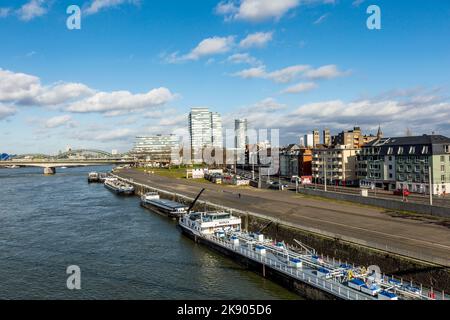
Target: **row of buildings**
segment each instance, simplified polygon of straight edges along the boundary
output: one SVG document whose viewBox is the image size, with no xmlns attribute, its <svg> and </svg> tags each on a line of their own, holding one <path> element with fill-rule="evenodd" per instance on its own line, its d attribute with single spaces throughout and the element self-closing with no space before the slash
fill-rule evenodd
<svg viewBox="0 0 450 320">
<path fill-rule="evenodd" d="M 203 150 L 207 148 L 223 149 L 223 131 L 221 115 L 216 112 L 212 112 L 207 108 L 198 108 L 192 108 L 188 116 L 189 143 L 190 147 L 189 156 L 193 163 L 203 163 Z M 134 155 L 147 161 L 170 162 L 174 156 L 173 151 L 178 152 L 181 148 L 181 141 L 179 136 L 172 134 L 156 134 L 158 135 L 142 136 L 136 137 L 135 144 L 131 152 Z M 235 119 L 234 149 L 241 150 L 245 150 L 248 143 L 247 126 L 247 119 Z"/>
<path fill-rule="evenodd" d="M 344 131 L 333 137 L 324 134 L 322 143 L 317 143 L 317 137 L 314 146 L 300 145 L 291 145 L 280 150 L 280 175 L 288 177 L 295 175 L 302 176 L 310 176 L 315 183 L 348 186 L 361 186 L 373 188 L 381 188 L 386 190 L 407 189 L 412 192 L 423 193 L 429 193 L 431 184 L 433 194 L 450 193 L 450 138 L 440 135 L 432 135 L 393 137 L 384 137 L 379 128 L 377 135 L 363 135 L 358 127 L 352 130 Z"/>
<path fill-rule="evenodd" d="M 352 129 L 340 132 L 332 136 L 329 129 L 323 129 L 321 138 L 319 130 L 314 130 L 300 138 L 299 144 L 291 144 L 284 148 L 270 149 L 266 145 L 261 149 L 269 149 L 270 156 L 277 154 L 277 172 L 270 172 L 285 177 L 300 176 L 310 177 L 315 183 L 348 186 L 361 186 L 382 188 L 388 190 L 406 188 L 412 192 L 429 193 L 430 184 L 435 195 L 450 191 L 450 139 L 440 135 L 432 135 L 393 137 L 384 137 L 380 127 L 376 135 L 364 134 L 359 126 Z M 224 149 L 222 121 L 219 113 L 210 111 L 206 108 L 192 108 L 188 117 L 189 141 L 190 147 L 189 156 L 181 154 L 185 159 L 189 158 L 190 163 L 203 163 L 203 149 L 208 148 Z M 151 162 L 170 163 L 173 159 L 173 150 L 182 152 L 180 137 L 172 134 L 136 137 L 136 142 L 131 153 L 137 157 Z M 226 149 L 242 150 L 246 165 L 255 164 L 254 151 L 249 144 L 247 119 L 235 119 L 234 142 L 231 148 L 227 145 Z M 231 164 L 229 159 L 224 159 L 223 163 Z M 257 153 L 256 168 L 260 158 Z"/>
</svg>

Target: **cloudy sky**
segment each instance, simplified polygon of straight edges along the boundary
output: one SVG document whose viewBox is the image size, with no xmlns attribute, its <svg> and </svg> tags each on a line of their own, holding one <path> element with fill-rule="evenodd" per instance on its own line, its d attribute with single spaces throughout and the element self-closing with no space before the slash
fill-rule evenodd
<svg viewBox="0 0 450 320">
<path fill-rule="evenodd" d="M 226 127 L 233 127 L 233 118 L 246 117 L 253 128 L 279 128 L 283 143 L 298 142 L 298 136 L 316 128 L 329 127 L 333 133 L 359 125 L 368 133 L 375 133 L 379 123 L 386 135 L 403 135 L 408 128 L 415 134 L 434 132 L 450 136 L 450 2 L 446 0 L 405 0 L 387 1 L 341 0 L 201 0 L 192 1 L 172 0 L 98 0 L 62 1 L 48 0 L 0 1 L 0 152 L 19 153 L 55 153 L 67 147 L 130 150 L 134 135 L 181 132 L 187 128 L 187 114 L 192 106 L 206 106 L 221 113 Z M 67 30 L 67 6 L 77 4 L 82 9 L 81 30 Z M 366 27 L 367 7 L 376 3 L 381 9 L 381 30 L 370 30 Z"/>
</svg>

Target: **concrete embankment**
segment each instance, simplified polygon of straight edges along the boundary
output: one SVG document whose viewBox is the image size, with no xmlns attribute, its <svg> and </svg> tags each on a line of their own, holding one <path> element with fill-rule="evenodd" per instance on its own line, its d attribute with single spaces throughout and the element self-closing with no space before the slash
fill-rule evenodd
<svg viewBox="0 0 450 320">
<path fill-rule="evenodd" d="M 264 231 L 269 237 L 279 240 L 283 240 L 291 244 L 295 244 L 293 238 L 305 244 L 315 248 L 319 253 L 333 257 L 342 261 L 359 265 L 378 265 L 385 274 L 392 274 L 407 281 L 412 281 L 440 290 L 450 291 L 450 271 L 446 264 L 432 263 L 387 251 L 368 245 L 366 246 L 354 241 L 348 237 L 343 237 L 336 234 L 325 232 L 311 228 L 305 228 L 297 226 L 285 221 L 254 212 L 238 210 L 234 208 L 226 207 L 213 202 L 200 200 L 197 205 L 197 209 L 228 210 L 242 217 L 244 227 L 251 231 L 258 231 L 265 227 Z M 188 196 L 179 192 L 174 192 L 170 190 L 165 190 L 165 186 L 161 184 L 142 184 L 133 182 L 138 194 L 151 190 L 157 190 L 163 197 L 189 204 L 193 200 L 193 196 Z"/>
</svg>

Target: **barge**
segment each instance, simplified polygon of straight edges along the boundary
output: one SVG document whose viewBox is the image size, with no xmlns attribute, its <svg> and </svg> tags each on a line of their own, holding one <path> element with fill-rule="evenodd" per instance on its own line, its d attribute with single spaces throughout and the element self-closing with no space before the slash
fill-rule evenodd
<svg viewBox="0 0 450 320">
<path fill-rule="evenodd" d="M 278 242 L 267 238 L 261 233 L 249 233 L 241 229 L 241 218 L 226 212 L 190 212 L 201 192 L 178 222 L 178 228 L 188 237 L 227 256 L 269 278 L 302 295 L 307 292 L 316 299 L 374 300 L 432 300 L 436 298 L 431 290 L 382 275 L 380 270 L 375 267 L 357 267 L 341 263 L 335 260 L 318 256 L 314 249 L 295 241 L 300 247 L 287 245 L 283 242 Z"/>
<path fill-rule="evenodd" d="M 141 196 L 141 206 L 142 206 L 155 212 L 162 215 L 167 216 L 171 218 L 178 218 L 185 214 L 188 208 L 188 206 L 181 204 L 177 202 L 165 199 L 160 199 L 158 192 L 149 192 Z"/>
<path fill-rule="evenodd" d="M 104 186 L 108 189 L 116 193 L 116 194 L 125 195 L 133 195 L 134 193 L 134 188 L 132 185 L 125 183 L 121 181 L 116 178 L 106 178 L 104 182 Z"/>
</svg>

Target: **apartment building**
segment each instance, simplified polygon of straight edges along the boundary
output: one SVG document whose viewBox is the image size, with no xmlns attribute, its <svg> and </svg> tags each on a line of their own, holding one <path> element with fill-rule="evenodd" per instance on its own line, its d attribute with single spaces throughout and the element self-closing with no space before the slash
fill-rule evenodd
<svg viewBox="0 0 450 320">
<path fill-rule="evenodd" d="M 424 135 L 420 136 L 415 136 L 384 138 L 373 141 L 363 147 L 358 157 L 357 171 L 358 177 L 362 186 L 368 186 L 375 185 L 380 188 L 388 190 L 401 189 L 407 189 L 412 192 L 423 193 L 429 193 L 430 181 L 431 180 L 433 194 L 440 194 L 444 192 L 450 192 L 450 138 L 439 135 Z"/>
<path fill-rule="evenodd" d="M 341 145 L 337 145 L 329 148 L 314 148 L 312 151 L 312 175 L 314 180 L 318 183 L 324 183 L 326 178 L 327 184 L 342 185 L 358 185 L 358 179 L 356 169 L 356 159 L 361 149 L 350 146 Z"/>
</svg>

